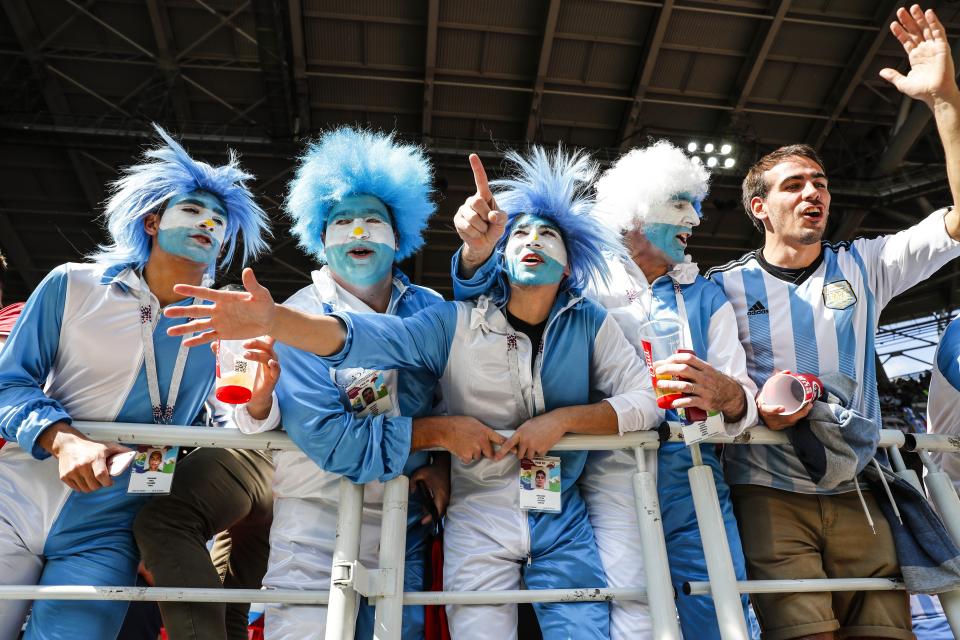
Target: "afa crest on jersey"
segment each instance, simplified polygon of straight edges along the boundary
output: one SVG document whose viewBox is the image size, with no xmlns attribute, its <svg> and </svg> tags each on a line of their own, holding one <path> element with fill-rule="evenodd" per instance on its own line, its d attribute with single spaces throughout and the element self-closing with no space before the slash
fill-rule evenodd
<svg viewBox="0 0 960 640">
<path fill-rule="evenodd" d="M 822 295 L 825 306 L 831 309 L 839 310 L 843 310 L 851 306 L 857 302 L 857 298 L 849 282 L 845 279 L 843 280 L 825 284 L 823 288 Z"/>
</svg>

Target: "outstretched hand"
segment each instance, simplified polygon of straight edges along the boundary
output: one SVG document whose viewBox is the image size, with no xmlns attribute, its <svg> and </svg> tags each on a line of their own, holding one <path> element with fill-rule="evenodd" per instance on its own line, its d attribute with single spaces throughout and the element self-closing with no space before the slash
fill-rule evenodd
<svg viewBox="0 0 960 640">
<path fill-rule="evenodd" d="M 899 40 L 908 56 L 910 70 L 906 76 L 891 68 L 884 68 L 879 73 L 881 77 L 894 85 L 899 91 L 912 98 L 921 100 L 932 107 L 936 100 L 954 97 L 958 91 L 954 66 L 945 29 L 932 9 L 924 11 L 916 4 L 909 9 L 901 8 L 897 10 L 897 20 L 890 24 L 891 33 Z"/>
<path fill-rule="evenodd" d="M 191 285 L 178 284 L 173 288 L 177 293 L 215 303 L 211 305 L 170 306 L 164 310 L 165 316 L 173 318 L 191 318 L 189 322 L 169 328 L 167 332 L 173 337 L 194 333 L 198 333 L 183 343 L 189 347 L 206 344 L 218 339 L 247 339 L 272 333 L 273 323 L 276 313 L 276 306 L 269 291 L 257 281 L 252 269 L 245 268 L 242 275 L 245 292 L 220 291 Z"/>
<path fill-rule="evenodd" d="M 507 220 L 507 214 L 499 210 L 490 188 L 484 167 L 479 157 L 475 154 L 470 154 L 469 159 L 475 182 L 476 193 L 467 199 L 454 215 L 454 224 L 458 234 L 465 244 L 460 257 L 464 267 L 472 270 L 483 264 L 493 252 L 504 231 Z"/>
</svg>

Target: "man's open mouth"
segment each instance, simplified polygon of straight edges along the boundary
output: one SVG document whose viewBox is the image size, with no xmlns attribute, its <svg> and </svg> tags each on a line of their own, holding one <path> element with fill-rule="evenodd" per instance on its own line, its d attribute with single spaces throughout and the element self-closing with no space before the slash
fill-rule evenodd
<svg viewBox="0 0 960 640">
<path fill-rule="evenodd" d="M 372 249 L 365 247 L 356 247 L 348 251 L 347 254 L 355 258 L 359 259 L 363 259 L 367 258 L 371 256 L 375 253 Z"/>
<path fill-rule="evenodd" d="M 689 238 L 692 234 L 689 232 L 682 232 L 675 236 L 678 241 L 684 248 L 687 246 Z"/>
<path fill-rule="evenodd" d="M 820 207 L 808 207 L 802 211 L 802 215 L 805 219 L 813 221 L 820 221 L 824 215 L 824 210 Z"/>
<path fill-rule="evenodd" d="M 522 256 L 520 262 L 527 266 L 534 266 L 545 263 L 545 260 L 536 253 L 530 252 Z"/>
<path fill-rule="evenodd" d="M 200 244 L 206 246 L 212 246 L 212 240 L 209 235 L 201 234 L 194 234 L 190 236 L 190 237 L 196 240 Z"/>
</svg>

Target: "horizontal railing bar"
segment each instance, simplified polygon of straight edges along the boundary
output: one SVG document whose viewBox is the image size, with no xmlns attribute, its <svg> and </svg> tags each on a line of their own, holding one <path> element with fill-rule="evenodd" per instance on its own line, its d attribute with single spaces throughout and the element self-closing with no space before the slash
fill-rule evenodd
<svg viewBox="0 0 960 640">
<path fill-rule="evenodd" d="M 735 584 L 740 594 L 770 593 L 821 592 L 844 591 L 874 591 L 905 590 L 903 580 L 892 578 L 845 578 L 843 579 L 812 579 L 739 581 Z M 709 582 L 688 582 L 683 585 L 683 590 L 686 595 L 709 595 L 711 591 Z"/>
<path fill-rule="evenodd" d="M 252 603 L 272 603 L 318 605 L 327 604 L 330 591 L 317 591 L 269 589 L 170 588 L 156 587 L 72 586 L 45 586 L 14 585 L 0 587 L 0 600 L 103 600 Z M 405 592 L 403 599 L 405 605 L 437 605 L 446 604 L 471 605 L 517 603 L 629 600 L 646 600 L 646 590 L 596 588 L 576 589 L 510 590 L 456 592 Z"/>
<path fill-rule="evenodd" d="M 954 435 L 938 434 L 914 433 L 905 435 L 905 443 L 904 448 L 909 451 L 916 451 L 920 450 L 931 451 L 954 452 L 960 452 L 960 438 Z"/>
<path fill-rule="evenodd" d="M 245 434 L 235 429 L 127 423 L 90 422 L 78 421 L 73 426 L 94 440 L 142 444 L 265 450 L 299 450 L 286 434 L 278 430 L 252 435 Z M 553 447 L 552 451 L 588 450 L 612 450 L 639 447 L 652 449 L 659 447 L 659 434 L 655 431 L 637 431 L 618 435 L 602 436 L 577 434 L 565 436 Z M 706 439 L 702 443 L 765 445 L 782 445 L 788 442 L 784 431 L 773 431 L 763 427 L 752 427 L 737 437 L 725 436 L 716 436 Z M 881 431 L 880 446 L 904 446 L 905 436 L 898 430 L 886 429 Z M 670 442 L 683 442 L 679 423 L 670 422 Z M 501 435 L 509 437 L 514 431 L 500 430 Z M 946 438 L 946 436 L 923 436 L 927 438 Z"/>
<path fill-rule="evenodd" d="M 318 605 L 327 604 L 329 591 L 198 588 L 134 587 L 98 586 L 46 586 L 12 585 L 0 587 L 0 600 L 108 600 L 180 602 L 237 603 L 273 603 Z"/>
<path fill-rule="evenodd" d="M 234 429 L 125 423 L 88 422 L 78 421 L 73 426 L 92 439 L 100 441 L 112 441 L 133 444 L 142 444 L 264 450 L 299 450 L 286 433 L 278 430 L 249 435 Z M 584 450 L 611 450 L 632 448 L 638 446 L 646 448 L 655 448 L 659 446 L 659 437 L 657 431 L 636 431 L 621 435 L 599 436 L 574 434 L 564 437 L 553 447 L 553 451 Z M 499 431 L 508 438 L 514 431 Z"/>
</svg>

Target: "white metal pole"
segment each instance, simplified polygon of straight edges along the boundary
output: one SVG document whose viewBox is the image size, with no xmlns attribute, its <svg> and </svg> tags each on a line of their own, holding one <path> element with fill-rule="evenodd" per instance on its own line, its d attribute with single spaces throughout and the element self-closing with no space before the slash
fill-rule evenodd
<svg viewBox="0 0 960 640">
<path fill-rule="evenodd" d="M 328 591 L 316 591 L 272 589 L 173 588 L 148 587 L 1 585 L 0 600 L 99 600 L 209 602 L 245 602 L 323 605 L 328 604 Z M 445 604 L 478 605 L 547 602 L 590 602 L 618 600 L 646 600 L 646 591 L 637 589 L 583 588 L 565 589 L 517 590 L 497 590 L 454 592 L 410 592 L 402 594 L 405 605 L 441 605 Z"/>
<path fill-rule="evenodd" d="M 1 585 L 0 590 L 0 600 L 85 600 L 89 601 L 110 600 L 172 602 L 243 603 L 271 603 L 316 605 L 327 605 L 329 592 L 286 589 L 235 589 L 213 588 L 137 587 L 74 585 L 49 586 L 29 585 Z"/>
<path fill-rule="evenodd" d="M 364 487 L 353 483 L 345 478 L 341 478 L 340 485 L 336 536 L 332 562 L 335 575 L 338 563 L 357 562 L 359 555 Z M 358 594 L 351 586 L 341 587 L 331 584 L 326 621 L 325 640 L 353 640 L 355 633 L 355 618 L 359 600 Z"/>
<path fill-rule="evenodd" d="M 674 597 L 674 591 L 671 580 L 655 478 L 653 474 L 647 469 L 646 450 L 639 446 L 634 448 L 637 466 L 637 471 L 633 477 L 636 507 L 642 547 L 642 551 L 647 587 L 647 599 L 652 619 L 654 637 L 658 639 L 680 640 L 680 630 L 678 625 Z M 650 452 L 654 465 L 657 451 Z"/>
<path fill-rule="evenodd" d="M 894 446 L 891 446 L 886 449 L 890 457 L 893 469 L 898 476 L 908 482 L 916 489 L 922 493 L 923 488 L 915 471 L 907 468 L 898 448 Z"/>
<path fill-rule="evenodd" d="M 920 451 L 920 456 L 927 471 L 925 478 L 926 485 L 931 499 L 952 538 L 956 544 L 960 545 L 960 499 L 949 476 L 940 470 L 926 451 Z M 956 590 L 938 594 L 940 602 L 955 637 L 960 637 L 960 591 Z"/>
<path fill-rule="evenodd" d="M 379 560 L 379 570 L 390 572 L 384 584 L 393 589 L 392 594 L 377 598 L 376 605 L 374 635 L 374 640 L 400 640 L 402 629 L 403 601 L 407 520 L 409 488 L 409 480 L 404 474 L 385 483 L 384 491 Z"/>
<path fill-rule="evenodd" d="M 756 580 L 740 581 L 736 583 L 737 590 L 741 593 L 786 593 L 848 591 L 878 591 L 905 590 L 902 580 L 895 578 L 844 578 L 842 579 L 808 579 Z M 689 582 L 684 585 L 684 593 L 691 595 L 704 595 L 712 593 L 712 586 L 710 582 Z"/>
<path fill-rule="evenodd" d="M 720 633 L 723 640 L 748 640 L 749 636 L 742 606 L 731 554 L 729 548 L 716 488 L 711 467 L 702 464 L 697 449 L 695 459 L 696 464 L 688 470 L 688 474 L 708 572 Z"/>
</svg>

